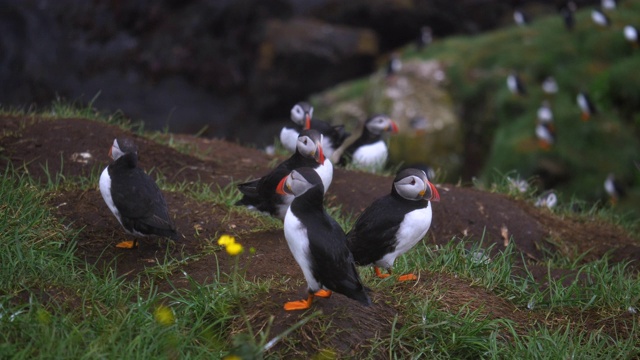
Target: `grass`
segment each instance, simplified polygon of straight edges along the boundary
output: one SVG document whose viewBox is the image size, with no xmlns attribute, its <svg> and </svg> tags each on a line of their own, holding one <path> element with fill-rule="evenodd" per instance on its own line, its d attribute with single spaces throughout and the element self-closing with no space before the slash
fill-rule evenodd
<svg viewBox="0 0 640 360">
<path fill-rule="evenodd" d="M 3 266 L 0 275 L 0 355 L 13 358 L 90 357 L 154 358 L 159 357 L 221 357 L 231 352 L 249 354 L 255 358 L 265 356 L 282 357 L 295 349 L 296 343 L 285 340 L 282 347 L 272 347 L 285 339 L 287 334 L 271 334 L 268 328 L 255 332 L 247 321 L 246 331 L 230 337 L 230 324 L 239 317 L 247 317 L 241 305 L 285 284 L 286 279 L 248 280 L 241 273 L 223 274 L 214 268 L 211 275 L 214 280 L 204 285 L 182 272 L 188 286 L 172 284 L 189 261 L 197 261 L 199 255 L 177 259 L 167 256 L 156 259 L 157 264 L 130 281 L 116 275 L 114 270 L 97 270 L 75 256 L 74 237 L 77 233 L 62 226 L 43 204 L 48 193 L 75 186 L 82 189 L 97 180 L 97 172 L 92 172 L 94 179 L 57 179 L 53 174 L 45 186 L 39 187 L 26 176 L 8 167 L 0 183 L 3 215 L 1 223 L 3 247 L 0 254 Z M 615 338 L 601 330 L 584 331 L 575 323 L 553 326 L 536 325 L 525 329 L 510 318 L 492 318 L 485 307 L 468 299 L 458 303 L 442 302 L 448 291 L 446 283 L 434 282 L 432 289 L 399 288 L 394 282 L 374 279 L 370 270 L 361 269 L 365 282 L 376 291 L 389 292 L 399 311 L 389 336 L 376 341 L 360 355 L 373 358 L 382 353 L 391 358 L 448 358 L 491 357 L 495 354 L 508 354 L 514 357 L 545 357 L 553 343 L 562 343 L 551 352 L 559 358 L 575 355 L 607 356 L 619 349 L 621 354 L 632 356 L 639 354 L 637 325 L 631 322 L 626 333 Z M 638 278 L 628 272 L 624 264 L 609 264 L 606 259 L 581 265 L 576 261 L 570 269 L 588 280 L 563 284 L 562 279 L 549 279 L 547 288 L 540 288 L 530 274 L 515 276 L 514 269 L 527 268 L 527 263 L 517 256 L 511 245 L 499 252 L 483 248 L 480 242 L 454 240 L 440 249 L 420 245 L 398 260 L 395 269 L 398 274 L 418 269 L 444 279 L 456 279 L 470 288 L 479 287 L 521 311 L 529 311 L 540 318 L 561 318 L 562 314 L 577 309 L 598 314 L 603 318 L 615 316 L 638 304 L 640 289 Z M 225 207 L 235 200 L 234 183 L 223 189 L 213 189 L 202 184 L 165 182 L 160 174 L 156 174 L 163 189 L 185 193 L 197 201 L 209 202 Z M 314 331 L 327 334 L 336 330 L 327 316 L 313 320 Z M 330 212 L 347 230 L 356 219 L 333 207 Z M 291 326 L 291 331 L 303 326 L 318 314 L 312 314 Z M 158 291 L 159 282 L 168 283 L 172 290 Z M 217 253 L 219 248 L 212 244 L 202 251 Z"/>
</svg>

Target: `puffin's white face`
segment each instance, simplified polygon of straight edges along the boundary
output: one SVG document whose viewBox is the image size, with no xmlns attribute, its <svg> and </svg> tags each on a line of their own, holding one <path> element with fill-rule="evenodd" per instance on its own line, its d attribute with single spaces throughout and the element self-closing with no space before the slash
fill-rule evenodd
<svg viewBox="0 0 640 360">
<path fill-rule="evenodd" d="M 305 135 L 300 135 L 298 138 L 296 147 L 298 152 L 302 155 L 306 157 L 313 157 L 318 163 L 323 164 L 324 162 L 324 156 L 322 148 L 322 140 L 323 136 L 320 134 L 319 138 L 314 140 L 311 136 Z"/>
<path fill-rule="evenodd" d="M 299 172 L 294 170 L 286 179 L 284 186 L 284 191 L 295 196 L 298 196 L 303 194 L 310 189 L 316 185 L 311 183 L 303 176 Z"/>
<path fill-rule="evenodd" d="M 396 133 L 398 130 L 397 125 L 388 117 L 384 115 L 378 115 L 373 118 L 367 122 L 366 126 L 369 132 L 378 135 L 385 131 Z"/>
<path fill-rule="evenodd" d="M 121 157 L 124 153 L 120 148 L 119 144 L 117 139 L 114 139 L 114 141 L 109 153 L 109 156 L 114 160 L 116 160 Z"/>
<path fill-rule="evenodd" d="M 292 121 L 298 125 L 306 127 L 306 122 L 312 118 L 313 114 L 313 107 L 309 104 L 305 102 L 301 102 L 296 104 L 295 104 L 291 110 L 290 116 Z"/>
<path fill-rule="evenodd" d="M 135 144 L 132 139 L 126 138 L 120 138 L 122 139 L 115 138 L 112 147 L 110 148 L 109 155 L 114 161 L 122 156 L 127 153 L 134 153 L 137 155 L 138 150 Z"/>
<path fill-rule="evenodd" d="M 422 170 L 420 175 L 410 175 L 402 178 L 394 182 L 394 186 L 399 195 L 408 200 L 420 200 L 424 199 L 436 201 L 439 201 L 439 194 L 433 185 L 429 182 L 425 173 Z"/>
</svg>

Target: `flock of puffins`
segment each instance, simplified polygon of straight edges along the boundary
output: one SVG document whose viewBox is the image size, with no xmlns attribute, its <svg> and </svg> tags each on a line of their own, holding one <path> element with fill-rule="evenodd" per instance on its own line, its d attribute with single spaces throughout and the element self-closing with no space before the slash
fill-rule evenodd
<svg viewBox="0 0 640 360">
<path fill-rule="evenodd" d="M 377 276 L 383 279 L 390 276 L 396 258 L 410 250 L 427 234 L 432 220 L 431 202 L 439 202 L 440 196 L 426 169 L 411 167 L 398 171 L 391 185 L 391 193 L 373 201 L 359 216 L 348 233 L 324 210 L 323 199 L 333 179 L 333 158 L 341 165 L 350 164 L 357 168 L 375 170 L 384 167 L 389 155 L 383 134 L 398 132 L 397 124 L 387 116 L 382 114 L 371 116 L 364 124 L 361 135 L 349 146 L 341 147 L 349 135 L 343 127 L 313 118 L 313 108 L 308 102 L 299 102 L 292 107 L 290 116 L 292 123 L 282 128 L 279 141 L 292 155 L 263 177 L 237 185 L 243 197 L 236 203 L 283 220 L 284 237 L 307 282 L 308 298 L 284 303 L 284 310 L 307 310 L 315 297 L 330 297 L 334 291 L 366 305 L 372 304 L 367 290 L 362 283 L 355 266 L 373 266 Z M 134 236 L 134 240 L 121 242 L 116 247 L 133 249 L 137 247 L 137 237 L 155 235 L 178 241 L 180 236 L 170 216 L 165 199 L 155 181 L 138 166 L 138 148 L 130 138 L 118 138 L 113 141 L 109 154 L 113 161 L 101 174 L 99 185 L 105 203 L 127 233 Z M 555 138 L 552 112 L 546 100 L 539 111 L 536 133 L 543 148 L 551 146 Z M 596 111 L 586 92 L 582 92 L 576 97 L 585 120 Z M 512 72 L 507 79 L 508 88 L 516 94 L 524 94 L 525 88 L 517 74 Z M 573 1 L 560 9 L 568 28 L 573 28 Z M 418 47 L 424 47 L 432 41 L 431 30 L 424 26 L 418 40 Z M 602 11 L 595 9 L 591 17 L 598 25 L 607 26 L 611 23 Z M 549 76 L 542 85 L 545 92 L 554 93 L 559 90 L 553 78 Z M 623 32 L 629 41 L 638 44 L 637 29 L 628 25 Z M 400 66 L 399 59 L 394 57 L 387 68 L 388 75 L 397 72 Z M 526 25 L 526 16 L 517 9 L 513 17 L 519 25 Z M 398 281 L 415 281 L 417 277 L 410 273 L 396 277 Z M 615 8 L 615 1 L 604 0 L 602 6 L 609 10 Z M 607 192 L 615 191 L 611 175 L 605 185 Z"/>
<path fill-rule="evenodd" d="M 310 307 L 314 297 L 329 297 L 334 291 L 367 305 L 372 303 L 355 267 L 372 265 L 378 278 L 389 277 L 396 258 L 408 251 L 425 236 L 431 224 L 432 212 L 431 201 L 440 201 L 439 193 L 423 170 L 416 168 L 401 169 L 393 181 L 390 194 L 377 199 L 364 210 L 348 233 L 324 210 L 324 195 L 331 185 L 334 166 L 329 158 L 348 136 L 342 127 L 312 118 L 313 107 L 304 101 L 294 105 L 291 111 L 292 124 L 283 128 L 280 135 L 282 145 L 294 153 L 263 177 L 237 185 L 243 197 L 236 203 L 283 220 L 284 234 L 291 252 L 304 274 L 308 289 L 308 298 L 284 303 L 285 310 L 302 310 Z M 101 193 L 106 204 L 127 233 L 134 236 L 134 240 L 122 242 L 115 246 L 122 248 L 137 248 L 137 237 L 153 235 L 178 240 L 180 236 L 170 216 L 165 199 L 155 181 L 138 166 L 138 148 L 130 138 L 115 138 L 108 154 L 114 161 L 102 171 L 99 183 Z M 376 115 L 367 120 L 359 138 L 342 152 L 340 162 L 369 169 L 382 167 L 386 162 L 389 153 L 382 133 L 398 131 L 396 123 L 385 115 Z M 413 273 L 398 276 L 399 282 L 418 279 Z"/>
</svg>

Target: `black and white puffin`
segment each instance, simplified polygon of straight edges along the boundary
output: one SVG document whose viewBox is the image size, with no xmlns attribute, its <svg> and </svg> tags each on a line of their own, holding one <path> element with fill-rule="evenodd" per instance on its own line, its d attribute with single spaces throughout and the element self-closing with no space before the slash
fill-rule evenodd
<svg viewBox="0 0 640 360">
<path fill-rule="evenodd" d="M 553 121 L 538 121 L 536 125 L 535 132 L 536 136 L 538 140 L 538 144 L 541 149 L 546 151 L 550 150 L 556 141 L 556 130 Z"/>
<path fill-rule="evenodd" d="M 626 25 L 623 30 L 624 36 L 627 41 L 631 43 L 634 48 L 636 48 L 640 46 L 640 37 L 638 33 L 638 29 L 635 27 L 631 25 Z"/>
<path fill-rule="evenodd" d="M 427 26 L 423 26 L 420 30 L 420 35 L 417 40 L 416 42 L 416 46 L 417 50 L 421 50 L 427 47 L 432 43 L 433 39 L 432 31 L 431 27 Z"/>
<path fill-rule="evenodd" d="M 557 93 L 559 88 L 557 83 L 554 77 L 553 76 L 549 76 L 544 79 L 544 80 L 541 85 L 542 89 L 545 94 L 550 96 L 555 94 Z"/>
<path fill-rule="evenodd" d="M 176 240 L 178 239 L 178 234 L 168 211 L 167 205 L 162 193 L 153 179 L 137 166 L 138 160 L 138 150 L 133 140 L 126 138 L 116 138 L 110 148 L 109 155 L 114 161 L 103 170 L 99 182 L 100 191 L 105 202 L 126 232 L 137 237 L 141 236 L 156 235 Z M 115 245 L 120 248 L 137 248 L 137 238 L 132 241 L 125 241 Z"/>
<path fill-rule="evenodd" d="M 518 26 L 524 26 L 528 25 L 530 21 L 529 17 L 526 13 L 519 9 L 515 9 L 513 13 L 513 17 L 515 22 Z"/>
<path fill-rule="evenodd" d="M 588 121 L 591 117 L 597 113 L 597 109 L 591 100 L 589 95 L 585 92 L 579 92 L 576 98 L 576 100 L 581 111 L 581 117 L 583 121 Z"/>
<path fill-rule="evenodd" d="M 507 80 L 507 84 L 509 89 L 511 93 L 516 95 L 523 96 L 527 94 L 527 92 L 523 82 L 519 75 L 515 72 L 512 72 L 508 75 Z"/>
<path fill-rule="evenodd" d="M 613 173 L 609 173 L 604 183 L 604 188 L 609 197 L 612 205 L 616 205 L 620 199 L 626 197 L 626 189 L 624 185 L 617 179 Z"/>
<path fill-rule="evenodd" d="M 313 113 L 314 109 L 312 105 L 306 102 L 298 102 L 292 107 L 290 115 L 294 125 L 288 125 L 282 128 L 280 135 L 280 140 L 283 146 L 290 152 L 295 152 L 296 146 L 297 138 L 301 130 L 306 129 L 313 129 L 319 131 L 323 136 L 323 150 L 326 158 L 330 158 L 333 153 L 345 140 L 350 134 L 346 132 L 343 125 L 333 125 L 325 121 L 317 119 L 313 119 Z"/>
<path fill-rule="evenodd" d="M 591 13 L 591 17 L 593 22 L 598 25 L 602 27 L 608 27 L 612 24 L 609 18 L 605 13 L 600 10 L 596 8 L 594 8 Z"/>
<path fill-rule="evenodd" d="M 301 168 L 293 171 L 281 181 L 278 187 L 278 192 L 282 194 L 291 194 L 295 197 L 285 216 L 284 223 L 284 234 L 291 252 L 301 269 L 307 282 L 308 292 L 307 299 L 288 302 L 284 304 L 284 310 L 302 310 L 310 307 L 315 296 L 328 297 L 334 292 L 340 293 L 365 305 L 370 305 L 371 301 L 360 279 L 355 266 L 353 256 L 346 245 L 346 236 L 343 230 L 337 222 L 327 214 L 323 207 L 323 187 L 322 182 L 316 172 L 309 168 Z"/>
<path fill-rule="evenodd" d="M 244 197 L 235 204 L 249 207 L 269 214 L 276 217 L 283 219 L 294 196 L 277 194 L 276 189 L 280 180 L 289 174 L 292 170 L 303 167 L 309 167 L 315 170 L 322 180 L 325 191 L 329 188 L 333 175 L 333 166 L 330 160 L 324 156 L 322 141 L 323 136 L 316 130 L 310 129 L 301 131 L 297 139 L 296 152 L 289 158 L 281 163 L 264 177 L 237 185 Z"/>
<path fill-rule="evenodd" d="M 388 148 L 382 136 L 383 132 L 398 133 L 398 125 L 386 115 L 375 115 L 367 120 L 364 125 L 361 135 L 354 143 L 347 147 L 341 157 L 340 163 L 343 165 L 350 163 L 356 167 L 375 171 L 384 167 L 388 157 Z"/>
<path fill-rule="evenodd" d="M 431 201 L 439 201 L 440 197 L 436 188 L 428 179 L 424 171 L 410 168 L 399 171 L 394 179 L 390 194 L 377 199 L 360 215 L 352 229 L 347 235 L 347 244 L 354 257 L 355 263 L 360 266 L 373 265 L 376 275 L 381 278 L 388 277 L 394 262 L 397 257 L 405 253 L 415 246 L 425 235 L 430 227 L 432 219 Z M 412 274 L 407 274 L 399 277 L 399 281 L 415 280 L 416 276 Z M 387 269 L 389 274 L 383 274 L 379 268 Z"/>
</svg>

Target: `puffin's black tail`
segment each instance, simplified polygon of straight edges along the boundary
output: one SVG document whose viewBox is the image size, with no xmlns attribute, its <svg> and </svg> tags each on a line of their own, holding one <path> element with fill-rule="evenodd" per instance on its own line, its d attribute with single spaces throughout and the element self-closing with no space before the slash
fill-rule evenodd
<svg viewBox="0 0 640 360">
<path fill-rule="evenodd" d="M 240 184 L 237 185 L 239 190 L 244 196 L 234 204 L 237 206 L 257 206 L 261 201 L 258 191 L 257 186 L 260 179 L 256 179 L 251 181 Z"/>
</svg>

